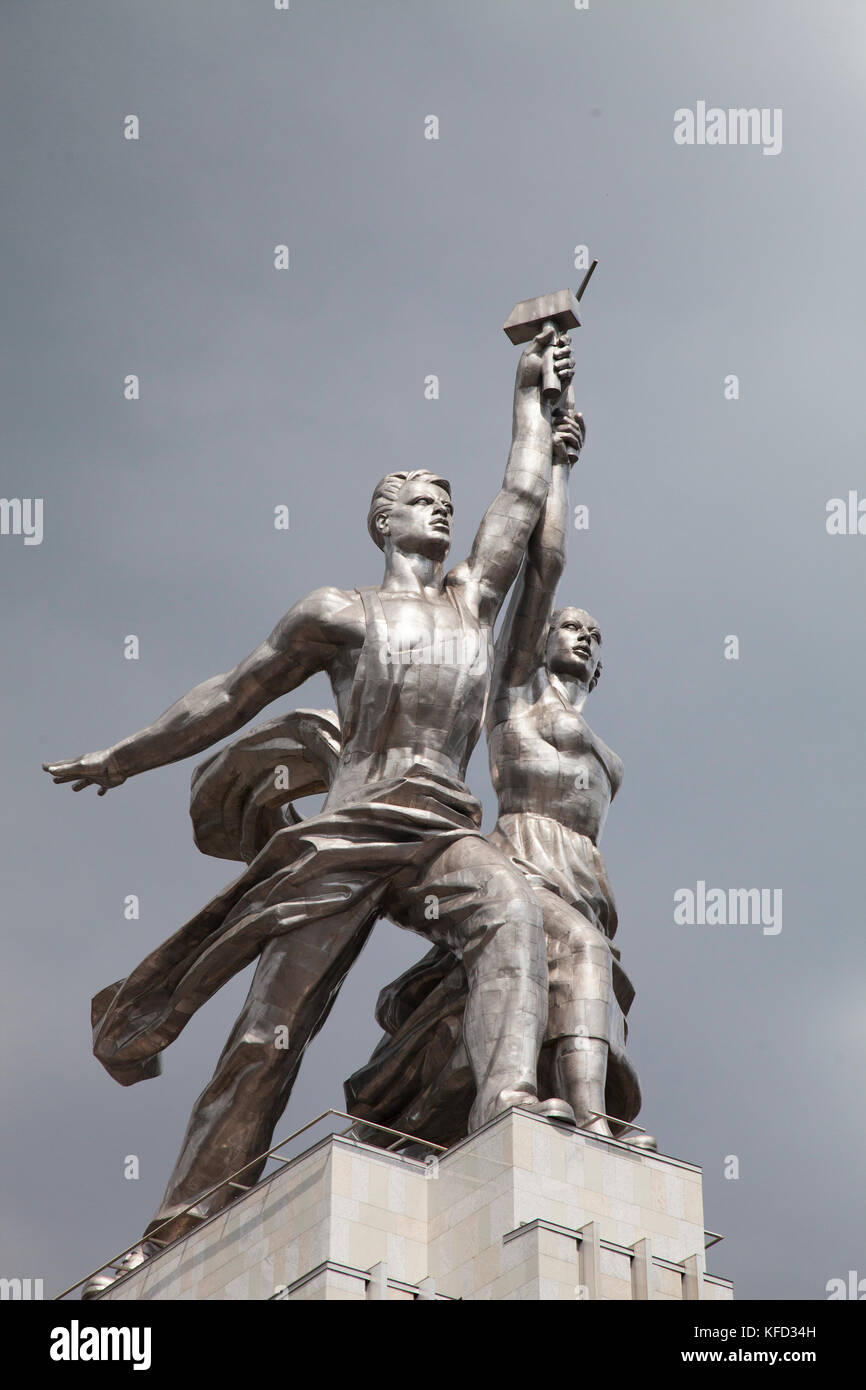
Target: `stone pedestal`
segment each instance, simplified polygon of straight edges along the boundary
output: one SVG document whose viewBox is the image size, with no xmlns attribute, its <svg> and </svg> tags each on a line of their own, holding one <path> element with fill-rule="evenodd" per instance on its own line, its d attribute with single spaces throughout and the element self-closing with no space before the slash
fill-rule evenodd
<svg viewBox="0 0 866 1390">
<path fill-rule="evenodd" d="M 516 1109 L 503 1114 L 434 1161 L 421 1162 L 338 1136 L 329 1136 L 252 1189 L 228 1209 L 104 1292 L 102 1299 L 330 1300 L 519 1299 L 542 1300 L 731 1300 L 731 1281 L 705 1273 L 701 1172 L 694 1165 L 570 1129 Z"/>
</svg>

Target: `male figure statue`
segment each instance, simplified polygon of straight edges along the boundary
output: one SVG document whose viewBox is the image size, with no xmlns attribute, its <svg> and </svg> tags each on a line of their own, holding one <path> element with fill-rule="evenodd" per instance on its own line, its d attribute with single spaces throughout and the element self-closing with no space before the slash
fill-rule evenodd
<svg viewBox="0 0 866 1390">
<path fill-rule="evenodd" d="M 463 961 L 467 982 L 464 1031 L 475 1087 L 470 1124 L 475 1128 L 514 1103 L 569 1119 L 569 1106 L 537 1099 L 536 1066 L 547 1015 L 547 977 L 541 911 L 523 875 L 480 834 L 481 808 L 464 784 L 467 763 L 483 725 L 489 689 L 493 626 L 546 500 L 553 434 L 539 388 L 543 354 L 552 347 L 555 370 L 565 387 L 574 372 L 569 343 L 548 327 L 522 353 L 515 386 L 512 441 L 503 485 L 481 523 L 468 559 L 445 573 L 452 528 L 450 485 L 424 470 L 388 474 L 374 491 L 367 527 L 385 556 L 385 576 L 378 589 L 318 589 L 292 607 L 267 640 L 233 670 L 199 684 L 147 728 L 104 751 L 46 767 L 57 782 L 99 786 L 100 795 L 138 773 L 193 755 L 236 731 L 267 705 L 322 669 L 330 675 L 343 737 L 337 770 L 321 814 L 277 830 L 241 876 L 123 980 L 94 998 L 94 1052 L 123 1085 L 157 1074 L 160 1054 L 205 999 L 257 955 L 260 960 L 245 1004 L 210 1082 L 195 1105 L 176 1167 L 150 1230 L 161 1222 L 160 1244 L 175 1239 L 239 1195 L 227 1186 L 205 1201 L 200 1196 L 264 1151 L 289 1096 L 305 1047 L 326 1018 L 338 990 L 378 916 L 384 915 L 442 945 Z M 579 450 L 583 426 L 573 421 L 557 429 Z M 262 1168 L 248 1166 L 243 1182 L 253 1184 Z M 277 1046 L 276 1035 L 288 1029 L 289 1047 Z"/>
</svg>

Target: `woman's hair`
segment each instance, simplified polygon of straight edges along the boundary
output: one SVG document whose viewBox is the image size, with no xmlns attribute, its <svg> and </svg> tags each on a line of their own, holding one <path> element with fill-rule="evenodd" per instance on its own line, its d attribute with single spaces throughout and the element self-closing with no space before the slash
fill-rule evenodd
<svg viewBox="0 0 866 1390">
<path fill-rule="evenodd" d="M 367 523 L 368 531 L 379 549 L 384 550 L 384 538 L 378 530 L 376 524 L 378 517 L 389 513 L 403 485 L 407 482 L 423 478 L 442 488 L 451 496 L 450 482 L 426 469 L 417 469 L 408 471 L 396 471 L 384 476 L 374 490 L 368 514 Z"/>
</svg>

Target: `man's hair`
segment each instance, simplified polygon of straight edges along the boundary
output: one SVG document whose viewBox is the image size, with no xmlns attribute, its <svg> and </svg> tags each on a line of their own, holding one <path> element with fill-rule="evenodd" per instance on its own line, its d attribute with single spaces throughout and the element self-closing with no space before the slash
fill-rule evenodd
<svg viewBox="0 0 866 1390">
<path fill-rule="evenodd" d="M 550 634 L 558 625 L 562 615 L 569 608 L 574 608 L 573 604 L 565 607 L 557 609 L 552 613 L 548 630 L 548 639 Z M 599 681 L 602 669 L 602 663 L 600 659 L 597 663 L 594 674 L 588 686 L 588 693 L 591 693 Z M 586 610 L 579 609 L 576 611 L 586 612 Z M 587 613 L 588 617 L 592 616 Z"/>
<path fill-rule="evenodd" d="M 419 479 L 425 479 L 442 488 L 451 496 L 450 482 L 426 469 L 416 469 L 408 471 L 396 471 L 384 476 L 374 489 L 367 520 L 368 531 L 378 547 L 384 551 L 384 538 L 378 530 L 376 524 L 378 517 L 389 513 L 403 485 L 407 482 Z"/>
</svg>

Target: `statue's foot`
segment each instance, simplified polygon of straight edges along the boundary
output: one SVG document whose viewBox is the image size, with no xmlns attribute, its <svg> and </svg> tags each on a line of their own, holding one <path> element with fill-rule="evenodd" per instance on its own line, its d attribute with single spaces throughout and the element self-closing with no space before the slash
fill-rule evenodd
<svg viewBox="0 0 866 1390">
<path fill-rule="evenodd" d="M 658 1151 L 658 1145 L 657 1141 L 653 1136 L 643 1133 L 621 1135 L 621 1141 L 631 1146 L 654 1152 Z"/>
<path fill-rule="evenodd" d="M 562 1099 L 556 1098 L 541 1100 L 536 1097 L 515 1095 L 515 1099 L 509 1102 L 538 1116 L 576 1127 L 576 1118 L 572 1106 Z"/>
<path fill-rule="evenodd" d="M 81 1295 L 82 1301 L 95 1299 L 115 1282 L 139 1267 L 164 1248 L 152 1241 L 144 1240 L 138 1245 L 132 1248 L 114 1268 L 114 1273 L 102 1272 L 91 1277 L 83 1287 Z"/>
</svg>

